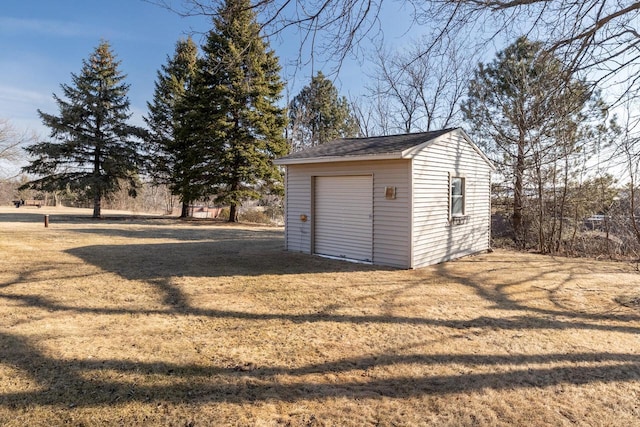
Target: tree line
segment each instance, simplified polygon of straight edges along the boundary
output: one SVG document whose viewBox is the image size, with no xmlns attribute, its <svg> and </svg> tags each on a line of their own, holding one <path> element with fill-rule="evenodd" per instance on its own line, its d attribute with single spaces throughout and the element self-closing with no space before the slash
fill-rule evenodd
<svg viewBox="0 0 640 427">
<path fill-rule="evenodd" d="M 271 161 L 289 151 L 319 144 L 339 137 L 358 135 L 346 98 L 338 96 L 336 86 L 319 72 L 291 103 L 289 110 L 279 105 L 284 87 L 278 58 L 261 32 L 249 0 L 228 0 L 219 8 L 200 54 L 191 37 L 177 42 L 175 52 L 158 71 L 152 101 L 148 102 L 148 113 L 144 118 L 146 128 L 129 124 L 132 115 L 127 94 L 129 86 L 119 68 L 120 63 L 107 41 L 102 41 L 88 59 L 84 60 L 80 73 L 72 75 L 72 84 L 61 84 L 62 96 L 53 95 L 59 110 L 57 115 L 38 111 L 43 122 L 50 130 L 50 139 L 25 147 L 32 160 L 22 171 L 38 177 L 21 187 L 48 192 L 71 192 L 93 201 L 93 217 L 100 217 L 103 198 L 124 189 L 134 198 L 142 185 L 141 175 L 148 176 L 155 184 L 166 185 L 182 204 L 182 217 L 187 216 L 189 204 L 204 200 L 229 207 L 229 221 L 237 221 L 240 207 L 244 201 L 283 193 L 283 176 Z"/>
<path fill-rule="evenodd" d="M 232 221 L 237 219 L 237 208 L 247 199 L 282 193 L 282 175 L 270 162 L 277 156 L 342 137 L 369 136 L 463 126 L 499 168 L 493 184 L 494 216 L 504 219 L 494 233 L 506 235 L 514 247 L 550 253 L 568 253 L 577 249 L 585 218 L 595 215 L 605 219 L 597 229 L 628 235 L 628 247 L 640 245 L 640 228 L 636 222 L 638 154 L 637 119 L 632 110 L 635 79 L 626 78 L 622 93 L 612 99 L 612 89 L 603 84 L 620 75 L 632 75 L 636 61 L 632 28 L 640 8 L 625 2 L 564 0 L 515 2 L 473 0 L 412 2 L 414 12 L 412 25 L 434 24 L 429 32 L 404 51 L 381 46 L 376 53 L 366 97 L 349 100 L 339 94 L 332 82 L 320 72 L 283 108 L 281 102 L 283 84 L 276 54 L 268 45 L 268 37 L 294 25 L 308 35 L 304 40 L 325 40 L 324 48 L 314 47 L 334 55 L 340 63 L 364 38 L 376 36 L 376 14 L 382 10 L 382 0 L 363 8 L 359 0 L 337 8 L 336 0 L 324 0 L 308 7 L 297 1 L 286 11 L 270 0 L 254 3 L 247 0 L 206 1 L 186 0 L 193 8 L 211 16 L 214 23 L 200 54 L 192 39 L 178 41 L 174 54 L 158 72 L 153 100 L 149 103 L 145 129 L 125 125 L 128 109 L 126 89 L 109 46 L 104 42 L 84 64 L 81 74 L 73 77 L 73 86 L 62 85 L 66 100 L 57 98 L 60 116 L 40 113 L 54 141 L 31 145 L 29 152 L 38 158 L 24 170 L 43 177 L 28 184 L 47 191 L 72 188 L 94 198 L 99 209 L 99 198 L 126 185 L 134 195 L 141 171 L 157 184 L 167 185 L 185 206 L 197 200 L 210 200 L 230 206 Z M 629 179 L 622 185 L 592 160 L 600 156 L 616 160 Z M 479 61 L 475 53 L 499 36 L 512 41 L 489 61 Z M 618 118 L 611 111 L 627 100 L 628 113 Z M 612 218 L 616 211 L 621 220 L 614 226 Z M 489 28 L 490 36 L 484 37 L 483 28 Z M 588 71 L 599 71 L 593 79 Z M 112 86 L 113 92 L 99 91 Z"/>
</svg>

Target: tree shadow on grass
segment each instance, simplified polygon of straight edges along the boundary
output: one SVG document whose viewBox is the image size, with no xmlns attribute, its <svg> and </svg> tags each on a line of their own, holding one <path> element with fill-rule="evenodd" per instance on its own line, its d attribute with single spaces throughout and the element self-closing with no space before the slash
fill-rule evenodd
<svg viewBox="0 0 640 427">
<path fill-rule="evenodd" d="M 285 275 L 292 274 L 365 271 L 388 271 L 392 268 L 347 262 L 285 251 L 280 233 L 266 232 L 259 232 L 235 231 L 215 233 L 215 240 L 196 242 L 138 244 L 88 246 L 70 249 L 66 252 L 106 271 L 115 273 L 129 280 L 153 280 L 180 276 L 199 277 Z"/>
<path fill-rule="evenodd" d="M 13 367 L 39 385 L 37 390 L 4 392 L 0 397 L 0 406 L 13 408 L 31 405 L 80 407 L 103 406 L 127 402 L 166 402 L 179 403 L 226 402 L 239 403 L 269 401 L 293 402 L 304 399 L 344 398 L 405 398 L 479 391 L 487 388 L 502 390 L 597 383 L 640 381 L 640 357 L 636 354 L 596 352 L 590 353 L 518 355 L 434 354 L 403 355 L 390 352 L 309 364 L 292 368 L 281 365 L 279 360 L 272 360 L 268 366 L 206 365 L 138 362 L 124 359 L 60 359 L 48 355 L 32 341 L 10 333 L 0 332 L 0 363 Z M 496 309 L 514 310 L 514 316 L 479 316 L 473 319 L 436 319 L 423 316 L 365 315 L 346 315 L 324 312 L 305 314 L 275 313 L 255 313 L 242 311 L 205 309 L 193 306 L 178 286 L 172 285 L 171 277 L 182 276 L 214 277 L 227 276 L 254 277 L 264 275 L 361 271 L 377 271 L 379 267 L 354 264 L 283 252 L 281 238 L 248 239 L 228 237 L 196 242 L 124 245 L 98 245 L 71 249 L 66 252 L 91 264 L 130 280 L 143 280 L 155 287 L 166 308 L 157 310 L 68 306 L 39 295 L 21 295 L 15 292 L 0 294 L 1 298 L 54 312 L 65 311 L 97 314 L 144 314 L 198 316 L 259 321 L 281 320 L 296 323 L 331 322 L 357 325 L 367 323 L 422 325 L 462 330 L 477 328 L 484 330 L 500 329 L 526 331 L 537 330 L 578 329 L 639 334 L 637 323 L 613 324 L 601 320 L 639 320 L 634 317 L 597 317 L 564 311 L 538 311 L 515 300 L 503 289 L 489 292 L 480 279 L 454 274 L 442 265 L 434 268 L 443 278 L 475 289 L 478 296 L 494 303 Z M 428 374 L 405 376 L 361 376 L 356 381 L 351 374 L 355 369 L 364 371 L 401 364 L 413 364 Z M 439 374 L 439 368 L 446 365 L 465 366 L 465 373 Z M 324 374 L 339 376 L 337 381 L 323 381 Z M 148 381 L 135 381 L 141 375 L 147 376 Z"/>
<path fill-rule="evenodd" d="M 572 385 L 640 381 L 640 354 L 598 352 L 537 354 L 410 354 L 380 353 L 307 364 L 297 367 L 288 367 L 275 358 L 269 365 L 220 365 L 215 363 L 200 365 L 165 362 L 141 362 L 124 359 L 65 359 L 49 356 L 29 339 L 5 332 L 0 332 L 0 363 L 15 369 L 37 386 L 37 390 L 7 391 L 0 395 L 0 406 L 12 409 L 31 406 L 95 407 L 129 402 L 210 403 L 222 402 L 241 403 L 268 401 L 294 402 L 301 399 L 347 398 L 405 398 L 473 392 L 485 389 L 504 390 L 547 387 L 564 384 Z M 39 307 L 51 312 L 68 310 L 101 314 L 155 314 L 199 316 L 267 321 L 276 319 L 306 324 L 310 322 L 375 323 L 399 323 L 427 325 L 465 330 L 469 328 L 525 330 L 579 328 L 617 331 L 637 334 L 640 330 L 632 325 L 615 327 L 581 322 L 564 322 L 523 316 L 517 319 L 498 319 L 483 317 L 467 321 L 385 316 L 354 316 L 322 313 L 306 315 L 278 314 L 262 314 L 193 308 L 171 287 L 164 296 L 172 306 L 165 311 L 65 307 L 38 297 L 23 298 L 18 295 L 1 295 L 2 298 L 19 301 L 32 307 Z M 376 377 L 370 370 L 411 363 L 414 372 L 428 372 L 423 374 Z M 440 367 L 456 366 L 456 374 L 439 374 Z M 332 381 L 323 381 L 324 375 L 331 375 Z M 355 380 L 353 371 L 363 372 Z M 139 382 L 140 375 L 148 379 Z"/>
<path fill-rule="evenodd" d="M 259 313 L 194 307 L 179 287 L 173 284 L 171 277 L 253 277 L 275 275 L 353 272 L 363 271 L 374 272 L 395 269 L 327 259 L 319 257 L 284 251 L 280 237 L 273 237 L 271 232 L 260 231 L 222 230 L 216 241 L 149 244 L 117 245 L 98 245 L 70 249 L 66 252 L 102 269 L 119 275 L 128 280 L 142 280 L 155 287 L 168 312 L 201 316 L 261 320 L 281 319 L 296 322 L 315 322 L 320 321 L 364 323 L 364 322 L 414 324 L 460 329 L 475 328 L 488 328 L 514 330 L 565 329 L 594 330 L 629 333 L 640 333 L 640 328 L 633 323 L 640 320 L 639 315 L 614 313 L 594 314 L 568 310 L 533 307 L 514 300 L 504 289 L 516 283 L 505 270 L 505 285 L 484 286 L 478 278 L 452 272 L 446 263 L 432 267 L 439 277 L 472 288 L 479 297 L 492 303 L 495 309 L 514 311 L 514 316 L 481 316 L 466 320 L 444 320 L 416 317 L 376 315 L 336 315 L 325 311 L 311 314 Z M 38 304 L 52 310 L 82 310 L 81 308 L 65 307 L 42 300 Z M 119 312 L 119 309 L 89 308 L 97 313 Z M 28 304 L 35 302 L 32 297 Z"/>
<path fill-rule="evenodd" d="M 543 260 L 543 264 L 553 263 L 555 268 L 551 271 L 533 266 L 520 265 L 516 268 L 507 261 L 506 266 L 498 267 L 505 262 L 499 261 L 490 273 L 500 276 L 499 283 L 484 283 L 480 274 L 471 275 L 465 274 L 463 269 L 453 268 L 451 264 L 444 263 L 434 266 L 438 276 L 463 285 L 472 289 L 477 296 L 492 304 L 492 309 L 527 313 L 527 315 L 537 315 L 542 319 L 546 318 L 557 319 L 574 319 L 578 321 L 604 321 L 635 322 L 640 321 L 640 315 L 627 313 L 621 314 L 610 310 L 600 313 L 580 311 L 561 305 L 557 299 L 553 297 L 553 293 L 560 289 L 568 282 L 575 279 L 575 269 L 571 264 L 567 266 L 550 258 Z M 543 292 L 547 295 L 546 299 L 553 304 L 553 308 L 546 308 L 533 306 L 526 301 L 516 299 L 509 289 L 537 281 L 552 284 L 549 288 L 537 287 L 538 292 Z M 549 279 L 549 275 L 558 276 L 560 272 L 566 279 Z M 574 320 L 569 320 L 563 323 L 571 325 Z M 533 270 L 533 273 L 526 274 L 525 269 Z M 577 328 L 582 323 L 576 322 Z M 517 273 L 512 269 L 519 268 Z M 609 270 L 609 277 L 613 279 Z M 501 275 L 496 273 L 502 271 Z"/>
<path fill-rule="evenodd" d="M 44 211 L 37 211 L 33 210 L 35 211 L 25 213 L 21 211 L 14 213 L 4 213 L 0 214 L 0 223 L 43 223 L 43 215 L 47 213 Z"/>
<path fill-rule="evenodd" d="M 234 366 L 186 365 L 158 362 L 147 363 L 124 360 L 60 360 L 46 356 L 26 339 L 0 332 L 0 361 L 18 370 L 38 385 L 39 390 L 7 392 L 1 395 L 0 405 L 9 408 L 37 405 L 49 405 L 73 407 L 88 407 L 130 402 L 169 402 L 173 403 L 224 402 L 240 403 L 275 400 L 289 402 L 304 399 L 321 399 L 330 397 L 365 398 L 406 398 L 477 391 L 488 388 L 495 390 L 553 386 L 563 384 L 581 385 L 596 382 L 604 383 L 640 380 L 640 356 L 631 354 L 595 353 L 530 355 L 443 355 L 439 354 L 407 355 L 381 354 L 374 357 L 353 358 L 292 368 L 272 366 L 256 366 L 248 370 Z M 504 369 L 492 372 L 440 375 L 421 375 L 377 378 L 371 375 L 359 381 L 351 379 L 329 383 L 307 376 L 348 374 L 355 370 L 366 370 L 399 364 L 413 364 L 427 369 L 452 364 L 470 367 L 501 365 Z M 134 379 L 141 375 L 156 379 L 139 383 Z M 552 366 L 531 368 L 531 364 L 547 364 Z M 128 382 L 127 375 L 133 375 Z M 576 366 L 566 366 L 567 362 Z M 108 375 L 96 375 L 103 372 Z"/>
<path fill-rule="evenodd" d="M 148 281 L 156 290 L 166 308 L 153 309 L 118 307 L 86 307 L 64 304 L 41 295 L 0 292 L 0 298 L 28 307 L 44 309 L 50 312 L 63 312 L 100 315 L 171 315 L 200 316 L 215 319 L 226 319 L 260 321 L 269 321 L 278 320 L 301 324 L 326 322 L 341 324 L 421 325 L 458 330 L 511 330 L 515 331 L 554 330 L 566 330 L 570 329 L 640 334 L 640 326 L 633 323 L 610 324 L 584 319 L 564 319 L 545 316 L 537 316 L 535 312 L 518 316 L 502 317 L 481 316 L 471 319 L 435 319 L 426 317 L 377 314 L 366 315 L 338 314 L 324 311 L 296 314 L 283 312 L 271 313 L 202 308 L 192 305 L 189 299 L 178 287 L 171 284 L 169 280 L 156 279 Z M 20 283 L 14 282 L 1 287 L 7 287 Z"/>
<path fill-rule="evenodd" d="M 215 312 L 207 313 L 200 309 L 189 307 L 188 299 L 171 281 L 171 277 L 253 277 L 275 275 L 391 271 L 396 269 L 385 267 L 346 262 L 284 251 L 280 232 L 264 231 L 214 229 L 210 237 L 215 240 L 194 242 L 88 246 L 70 249 L 66 252 L 102 269 L 119 275 L 128 280 L 143 280 L 156 287 L 169 307 L 178 311 L 215 316 L 224 315 L 235 316 L 233 312 Z M 536 307 L 516 299 L 507 291 L 510 287 L 524 284 L 528 281 L 547 280 L 545 270 L 529 266 L 533 273 L 522 279 L 516 279 L 511 266 L 495 267 L 504 269 L 504 279 L 497 285 L 484 284 L 478 275 L 470 276 L 448 262 L 431 267 L 438 277 L 471 288 L 477 296 L 490 303 L 494 309 L 514 311 L 514 316 L 508 319 L 485 317 L 476 320 L 452 322 L 451 327 L 471 327 L 478 323 L 492 322 L 494 327 L 518 328 L 530 322 L 533 328 L 548 327 L 552 329 L 565 328 L 612 330 L 635 332 L 640 330 L 632 325 L 609 325 L 592 323 L 602 321 L 635 322 L 640 320 L 640 315 L 614 312 L 594 313 L 573 310 L 557 305 L 553 308 Z M 570 277 L 573 273 L 573 267 L 559 265 L 553 271 L 553 275 L 564 269 L 563 273 Z M 562 286 L 557 281 L 550 281 L 556 286 Z"/>
<path fill-rule="evenodd" d="M 55 207 L 45 207 L 41 208 L 31 207 L 23 207 L 9 213 L 0 213 L 0 222 L 34 223 L 43 222 L 43 215 L 49 215 L 50 223 L 52 226 L 56 224 L 70 224 L 98 222 L 102 224 L 122 224 L 123 222 L 144 224 L 155 223 L 161 224 L 165 223 L 170 224 L 175 224 L 178 220 L 175 218 L 161 216 L 139 215 L 107 215 L 100 218 L 93 218 L 91 214 L 80 214 L 58 213 Z"/>
<path fill-rule="evenodd" d="M 157 239 L 181 241 L 196 241 L 245 240 L 284 239 L 283 229 L 242 225 L 230 226 L 225 223 L 202 223 L 195 225 L 189 222 L 182 222 L 171 220 L 163 223 L 159 221 L 146 221 L 139 223 L 145 227 L 140 229 L 116 226 L 107 228 L 75 228 L 73 232 L 92 234 L 108 237 L 118 237 L 134 239 Z"/>
</svg>

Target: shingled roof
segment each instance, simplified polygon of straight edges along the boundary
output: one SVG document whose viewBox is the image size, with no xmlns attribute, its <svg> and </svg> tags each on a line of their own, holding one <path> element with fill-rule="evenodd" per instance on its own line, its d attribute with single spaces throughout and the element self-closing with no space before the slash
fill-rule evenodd
<svg viewBox="0 0 640 427">
<path fill-rule="evenodd" d="M 328 161 L 335 158 L 346 160 L 352 157 L 364 157 L 373 159 L 377 157 L 384 158 L 394 157 L 402 158 L 403 153 L 407 150 L 425 143 L 452 131 L 457 128 L 450 128 L 441 130 L 426 132 L 364 138 L 348 138 L 340 139 L 291 154 L 276 160 L 275 163 L 283 165 L 297 163 L 305 163 L 314 159 L 321 161 Z"/>
</svg>

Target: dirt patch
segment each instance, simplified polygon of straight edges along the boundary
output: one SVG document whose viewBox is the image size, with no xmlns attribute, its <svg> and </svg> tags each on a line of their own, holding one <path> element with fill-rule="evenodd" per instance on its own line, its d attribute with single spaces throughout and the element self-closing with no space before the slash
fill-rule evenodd
<svg viewBox="0 0 640 427">
<path fill-rule="evenodd" d="M 625 306 L 621 298 L 640 295 L 640 275 L 628 264 L 548 257 L 499 251 L 413 271 L 388 269 L 284 252 L 282 229 L 149 218 L 90 221 L 78 212 L 53 211 L 49 229 L 41 224 L 42 212 L 18 212 L 0 209 L 0 423 L 4 425 L 214 425 L 634 425 L 640 423 L 640 316 L 636 306 Z"/>
</svg>

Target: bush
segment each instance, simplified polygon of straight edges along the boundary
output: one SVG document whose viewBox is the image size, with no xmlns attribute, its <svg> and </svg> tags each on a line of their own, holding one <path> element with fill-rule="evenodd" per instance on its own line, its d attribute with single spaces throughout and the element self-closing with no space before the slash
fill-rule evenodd
<svg viewBox="0 0 640 427">
<path fill-rule="evenodd" d="M 281 218 L 284 216 L 284 209 L 282 205 L 280 204 L 274 204 L 276 205 L 272 205 L 265 207 L 264 211 L 265 215 L 266 215 L 274 220 Z"/>
<path fill-rule="evenodd" d="M 228 221 L 230 213 L 230 208 L 228 207 L 224 207 L 220 212 L 216 218 L 215 219 Z"/>
<path fill-rule="evenodd" d="M 252 209 L 254 210 L 249 210 L 245 212 L 242 212 L 239 216 L 240 221 L 263 224 L 271 224 L 272 222 L 270 217 L 262 211 L 257 209 Z M 227 216 L 228 218 L 228 213 Z"/>
</svg>

